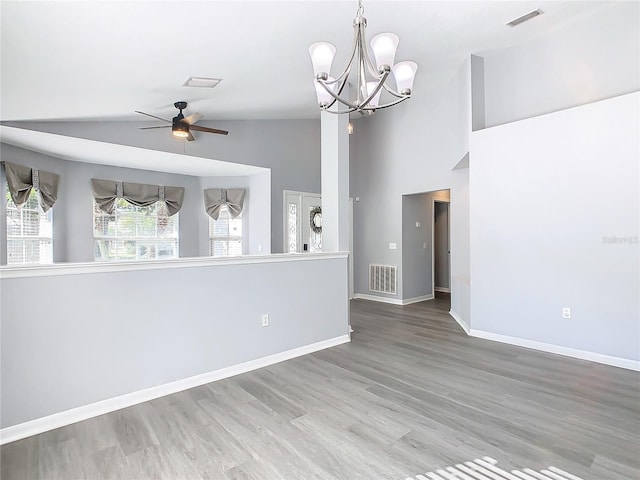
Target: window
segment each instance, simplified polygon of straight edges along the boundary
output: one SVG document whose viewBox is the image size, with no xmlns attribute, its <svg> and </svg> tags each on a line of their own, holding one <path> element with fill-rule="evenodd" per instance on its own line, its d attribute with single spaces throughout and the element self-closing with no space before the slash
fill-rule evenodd
<svg viewBox="0 0 640 480">
<path fill-rule="evenodd" d="M 19 210 L 14 203 L 7 187 L 6 194 L 7 256 L 7 264 L 51 264 L 53 260 L 52 229 L 52 208 L 45 213 L 40 207 L 38 194 L 35 189 L 31 190 L 28 200 Z"/>
<path fill-rule="evenodd" d="M 222 206 L 220 212 L 218 220 L 209 219 L 210 255 L 215 256 L 238 256 L 242 255 L 242 213 L 237 218 L 232 219 L 226 206 Z"/>
<path fill-rule="evenodd" d="M 165 203 L 159 202 L 147 207 L 138 207 L 119 197 L 116 201 L 113 213 L 108 214 L 99 209 L 94 201 L 94 239 L 95 261 L 101 261 L 123 260 L 128 261 L 178 258 L 178 214 L 168 216 Z"/>
</svg>

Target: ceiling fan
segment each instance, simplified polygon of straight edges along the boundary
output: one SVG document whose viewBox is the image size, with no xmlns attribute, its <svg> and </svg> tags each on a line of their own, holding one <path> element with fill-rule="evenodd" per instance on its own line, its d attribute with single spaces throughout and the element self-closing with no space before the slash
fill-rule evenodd
<svg viewBox="0 0 640 480">
<path fill-rule="evenodd" d="M 166 125 L 147 127 L 140 127 L 140 129 L 145 129 L 166 128 L 171 127 L 173 135 L 179 138 L 186 138 L 187 141 L 191 141 L 196 140 L 191 131 L 196 131 L 226 135 L 228 134 L 228 131 L 194 125 L 194 124 L 205 116 L 197 112 L 185 117 L 182 112 L 187 106 L 187 102 L 183 101 L 179 101 L 174 103 L 175 108 L 179 109 L 179 114 L 171 120 L 164 119 L 141 111 L 134 112 L 141 114 L 169 123 L 171 125 Z"/>
</svg>

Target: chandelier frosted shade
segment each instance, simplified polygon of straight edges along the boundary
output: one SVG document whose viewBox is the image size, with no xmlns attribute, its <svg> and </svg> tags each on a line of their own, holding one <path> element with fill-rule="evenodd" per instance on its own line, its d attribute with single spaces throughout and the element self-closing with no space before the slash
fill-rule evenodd
<svg viewBox="0 0 640 480">
<path fill-rule="evenodd" d="M 336 52 L 335 46 L 326 42 L 316 42 L 309 47 L 309 51 L 312 61 L 315 76 L 324 72 L 330 72 L 332 63 Z"/>
<path fill-rule="evenodd" d="M 372 81 L 366 83 L 366 87 L 364 86 L 362 87 L 363 91 L 363 98 L 367 98 L 373 94 L 378 85 L 378 82 Z M 376 108 L 378 107 L 381 94 L 381 90 L 379 90 L 374 94 L 369 103 L 370 106 Z"/>
<path fill-rule="evenodd" d="M 417 69 L 417 63 L 404 61 L 395 64 L 395 56 L 399 41 L 398 36 L 392 33 L 384 33 L 374 36 L 371 41 L 372 56 L 365 40 L 365 33 L 367 22 L 363 15 L 364 9 L 360 0 L 356 17 L 353 22 L 354 38 L 350 56 L 345 69 L 335 77 L 331 75 L 331 69 L 336 50 L 335 46 L 327 42 L 316 42 L 310 46 L 309 51 L 312 60 L 317 98 L 320 108 L 331 113 L 349 113 L 357 111 L 364 114 L 370 114 L 377 109 L 390 107 L 410 98 Z M 356 87 L 352 90 L 357 96 L 353 99 L 348 98 L 349 89 L 344 87 L 350 82 Z M 330 109 L 336 101 L 348 107 L 340 110 Z M 388 98 L 381 104 L 383 90 Z M 389 76 L 395 80 L 395 90 L 390 80 Z"/>
<path fill-rule="evenodd" d="M 318 102 L 320 106 L 327 105 L 331 104 L 334 100 L 334 97 L 320 84 L 316 82 L 315 85 Z M 335 92 L 336 83 L 329 83 L 328 87 L 331 91 Z M 336 81 L 332 77 L 328 77 L 328 82 Z"/>
<path fill-rule="evenodd" d="M 400 62 L 394 66 L 392 70 L 396 83 L 397 90 L 401 93 L 404 91 L 411 91 L 413 87 L 413 84 L 417 67 L 417 63 L 410 61 L 403 61 L 405 62 Z"/>
<path fill-rule="evenodd" d="M 384 66 L 393 67 L 396 52 L 399 41 L 399 37 L 392 33 L 381 33 L 372 38 L 371 42 L 371 46 L 376 62 L 376 67 L 378 71 L 383 70 Z"/>
</svg>

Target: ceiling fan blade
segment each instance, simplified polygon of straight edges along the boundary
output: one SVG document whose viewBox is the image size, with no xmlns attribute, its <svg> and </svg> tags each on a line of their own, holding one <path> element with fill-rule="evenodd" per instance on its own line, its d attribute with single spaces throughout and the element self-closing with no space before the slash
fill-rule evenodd
<svg viewBox="0 0 640 480">
<path fill-rule="evenodd" d="M 165 128 L 169 128 L 172 126 L 170 125 L 164 125 L 160 126 L 155 126 L 143 127 L 139 127 L 139 129 L 150 129 Z"/>
<path fill-rule="evenodd" d="M 192 125 L 204 117 L 205 116 L 198 112 L 196 112 L 186 117 L 181 121 L 183 122 Z"/>
<path fill-rule="evenodd" d="M 191 130 L 205 132 L 210 133 L 214 133 L 219 134 L 226 135 L 230 132 L 223 130 L 215 129 L 211 128 L 198 126 L 194 125 L 191 125 L 190 128 Z"/>
<path fill-rule="evenodd" d="M 143 114 L 144 115 L 160 120 L 165 122 L 172 123 L 172 121 L 170 120 L 164 119 L 160 117 L 143 112 L 139 111 L 135 111 L 135 113 Z"/>
<path fill-rule="evenodd" d="M 189 132 L 188 136 L 186 138 L 187 141 L 194 141 L 195 139 L 195 138 L 191 132 Z"/>
</svg>

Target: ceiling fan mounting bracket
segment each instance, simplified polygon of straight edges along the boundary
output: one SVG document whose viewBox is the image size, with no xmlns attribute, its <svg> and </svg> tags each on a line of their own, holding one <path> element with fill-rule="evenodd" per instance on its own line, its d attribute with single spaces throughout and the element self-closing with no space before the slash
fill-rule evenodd
<svg viewBox="0 0 640 480">
<path fill-rule="evenodd" d="M 186 109 L 187 105 L 187 102 L 185 101 L 179 101 L 174 103 L 175 108 L 176 108 L 180 110 Z"/>
</svg>

